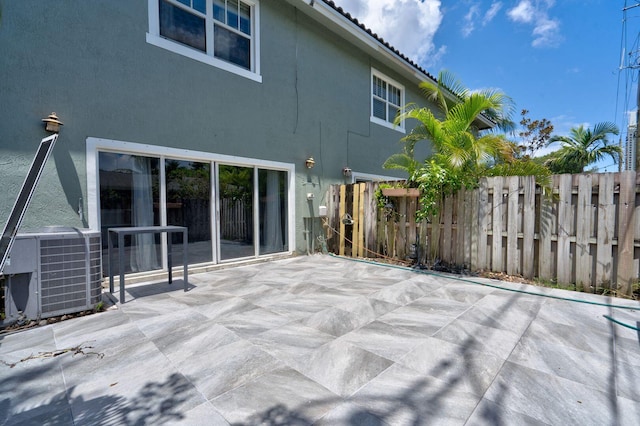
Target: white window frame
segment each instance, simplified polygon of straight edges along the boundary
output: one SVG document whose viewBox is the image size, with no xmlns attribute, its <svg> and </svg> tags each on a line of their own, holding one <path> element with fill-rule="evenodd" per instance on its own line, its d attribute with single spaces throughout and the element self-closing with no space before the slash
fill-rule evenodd
<svg viewBox="0 0 640 426">
<path fill-rule="evenodd" d="M 371 70 L 371 75 L 369 84 L 370 100 L 370 118 L 371 122 L 375 123 L 402 133 L 405 133 L 405 121 L 401 121 L 399 125 L 394 125 L 392 117 L 391 121 L 383 120 L 374 116 L 374 99 L 378 99 L 384 101 L 386 110 L 388 114 L 388 100 L 380 98 L 374 95 L 373 91 L 374 77 L 383 80 L 387 85 L 391 84 L 392 85 L 400 90 L 400 103 L 399 107 L 401 111 L 405 103 L 405 89 L 403 85 L 392 79 L 384 74 L 373 68 Z"/>
<path fill-rule="evenodd" d="M 207 0 L 206 9 L 206 25 L 207 53 L 198 50 L 182 44 L 176 41 L 160 36 L 159 5 L 159 0 L 148 0 L 149 31 L 146 35 L 147 43 L 170 51 L 200 62 L 207 64 L 260 83 L 263 81 L 260 72 L 260 17 L 259 0 L 241 0 L 245 3 L 252 7 L 251 55 L 252 70 L 248 70 L 232 63 L 216 58 L 213 54 L 213 7 L 212 0 Z M 178 7 L 188 9 L 183 4 L 175 0 L 168 0 L 168 2 Z M 198 12 L 191 9 L 195 14 L 202 15 Z"/>
<path fill-rule="evenodd" d="M 88 225 L 91 230 L 101 231 L 99 188 L 99 152 L 111 152 L 158 157 L 164 165 L 165 158 L 212 163 L 216 172 L 212 174 L 212 186 L 215 195 L 212 199 L 212 239 L 215 243 L 213 249 L 213 263 L 222 263 L 240 259 L 231 259 L 218 262 L 219 250 L 219 238 L 217 194 L 215 188 L 218 164 L 241 166 L 254 168 L 254 174 L 257 179 L 258 169 L 277 170 L 287 172 L 288 193 L 287 198 L 287 221 L 288 251 L 259 255 L 259 231 L 254 228 L 254 236 L 255 258 L 270 257 L 275 255 L 290 254 L 296 252 L 295 217 L 295 164 L 211 153 L 107 139 L 88 137 L 86 141 L 86 158 Z M 160 195 L 166 192 L 165 181 L 162 175 Z M 254 214 L 257 214 L 257 189 L 254 193 Z M 166 225 L 166 214 L 161 214 L 161 225 Z M 254 183 L 254 188 L 258 188 L 257 180 Z M 163 206 L 167 199 L 162 199 Z M 167 254 L 163 252 L 163 260 Z M 166 244 L 162 244 L 165 251 Z"/>
</svg>

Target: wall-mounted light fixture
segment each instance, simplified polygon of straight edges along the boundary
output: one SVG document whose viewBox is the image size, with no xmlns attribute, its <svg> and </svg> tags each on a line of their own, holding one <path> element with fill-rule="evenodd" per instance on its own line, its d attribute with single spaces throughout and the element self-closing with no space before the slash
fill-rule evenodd
<svg viewBox="0 0 640 426">
<path fill-rule="evenodd" d="M 60 128 L 63 124 L 58 118 L 55 112 L 53 112 L 46 118 L 42 119 L 42 120 L 45 124 L 45 130 L 50 132 L 57 133 L 59 132 Z"/>
<path fill-rule="evenodd" d="M 313 157 L 309 157 L 305 160 L 305 164 L 306 168 L 311 169 L 313 168 L 315 164 L 315 159 L 314 161 Z"/>
<path fill-rule="evenodd" d="M 352 174 L 352 169 L 348 167 L 344 167 L 342 170 L 343 175 L 346 177 L 350 177 Z"/>
</svg>

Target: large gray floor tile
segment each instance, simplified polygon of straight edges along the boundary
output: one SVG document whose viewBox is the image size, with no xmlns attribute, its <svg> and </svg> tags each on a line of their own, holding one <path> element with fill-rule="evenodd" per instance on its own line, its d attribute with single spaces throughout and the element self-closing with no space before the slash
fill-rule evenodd
<svg viewBox="0 0 640 426">
<path fill-rule="evenodd" d="M 386 287 L 371 294 L 370 297 L 394 304 L 399 305 L 405 305 L 423 296 L 427 293 L 421 286 L 410 280 L 406 280 Z"/>
<path fill-rule="evenodd" d="M 286 368 L 281 368 L 267 373 L 211 400 L 211 404 L 232 424 L 256 425 L 261 424 L 278 424 L 283 425 L 310 424 L 324 415 L 343 400 L 342 399 L 314 381 L 294 370 Z"/>
<path fill-rule="evenodd" d="M 430 296 L 440 298 L 452 300 L 468 304 L 473 304 L 489 294 L 495 291 L 495 290 L 491 288 L 460 281 L 449 281 L 446 285 L 441 288 L 430 293 Z"/>
<path fill-rule="evenodd" d="M 310 356 L 304 358 L 304 367 L 302 373 L 321 384 L 328 389 L 341 396 L 348 396 L 352 394 L 391 365 L 392 361 L 374 354 L 347 342 L 334 341 L 327 344 L 314 351 Z"/>
<path fill-rule="evenodd" d="M 453 391 L 468 393 L 472 393 L 477 396 L 482 396 L 489 387 L 500 370 L 504 362 L 501 358 L 488 353 L 475 350 L 472 345 L 460 345 L 431 337 L 415 348 L 399 361 L 401 365 L 414 370 L 422 375 L 433 377 L 449 383 Z"/>
<path fill-rule="evenodd" d="M 4 425 L 47 424 L 71 424 L 73 420 L 70 405 L 65 392 L 64 380 L 58 359 L 48 358 L 41 358 L 20 362 L 20 358 L 9 362 L 17 362 L 16 366 L 12 368 L 0 364 L 0 423 Z M 0 359 L 6 361 L 5 355 L 1 354 Z M 37 351 L 34 355 L 38 355 Z"/>
<path fill-rule="evenodd" d="M 461 346 L 466 348 L 491 354 L 504 359 L 508 358 L 520 338 L 520 335 L 508 330 L 498 329 L 467 321 L 460 320 L 456 320 L 441 329 L 432 336 Z"/>
<path fill-rule="evenodd" d="M 466 321 L 476 323 L 485 326 L 518 333 L 522 333 L 530 324 L 536 316 L 541 307 L 545 301 L 538 297 L 524 295 L 517 293 L 501 292 L 499 293 L 492 293 L 484 297 L 477 302 L 465 312 L 461 314 L 459 318 Z"/>
<path fill-rule="evenodd" d="M 425 335 L 421 333 L 400 327 L 390 325 L 379 321 L 375 321 L 348 333 L 340 337 L 339 341 L 350 343 L 361 348 L 390 360 L 397 361 L 402 358 L 416 346 L 425 341 Z"/>
<path fill-rule="evenodd" d="M 207 320 L 194 325 L 191 324 L 176 328 L 165 334 L 153 337 L 152 341 L 159 350 L 177 366 L 181 366 L 187 363 L 191 362 L 192 358 L 201 355 L 206 355 L 210 350 L 242 340 L 237 334 L 211 320 Z"/>
<path fill-rule="evenodd" d="M 194 356 L 177 368 L 191 381 L 206 398 L 210 400 L 283 365 L 280 361 L 245 340 L 240 340 Z"/>
<path fill-rule="evenodd" d="M 601 391 L 608 391 L 615 388 L 615 372 L 616 364 L 613 359 L 613 353 L 609 356 L 579 350 L 563 345 L 552 344 L 542 340 L 533 338 L 523 338 L 516 347 L 508 361 L 549 374 L 553 374 L 566 379 L 574 381 Z"/>
<path fill-rule="evenodd" d="M 329 412 L 315 423 L 313 425 L 322 426 L 351 426 L 355 425 L 362 426 L 385 426 L 390 425 L 377 416 L 370 410 L 365 407 L 355 403 L 348 401 L 341 404 Z"/>
<path fill-rule="evenodd" d="M 502 426 L 517 425 L 540 426 L 550 426 L 550 424 L 518 412 L 512 410 L 505 406 L 486 399 L 482 399 L 468 420 L 466 425 L 473 426 Z"/>
<path fill-rule="evenodd" d="M 378 321 L 385 323 L 391 326 L 416 332 L 426 336 L 431 336 L 444 327 L 452 322 L 455 318 L 435 313 L 427 313 L 418 308 L 408 305 L 396 309 L 380 317 Z"/>
<path fill-rule="evenodd" d="M 298 323 L 290 323 L 278 328 L 273 329 L 257 335 L 249 339 L 252 344 L 271 355 L 285 364 L 299 370 L 304 367 L 304 359 L 308 358 L 315 350 L 334 339 L 335 337 Z"/>
<path fill-rule="evenodd" d="M 392 366 L 364 386 L 350 398 L 352 402 L 361 406 L 390 425 L 414 425 L 418 424 L 433 425 L 443 425 L 464 424 L 478 403 L 481 397 L 468 393 L 458 391 L 447 382 L 425 375 L 417 374 L 416 371 L 396 364 Z"/>
<path fill-rule="evenodd" d="M 572 424 L 592 424 L 596 425 L 614 424 L 614 407 L 616 403 L 617 396 L 595 390 L 582 384 L 512 363 L 508 361 L 501 370 L 499 375 L 486 393 L 485 398 L 510 409 L 551 425 Z"/>
<path fill-rule="evenodd" d="M 235 314 L 222 319 L 218 319 L 218 323 L 240 336 L 244 338 L 252 337 L 269 330 L 280 327 L 290 322 L 291 319 L 263 308 L 258 308 L 246 311 Z"/>
</svg>

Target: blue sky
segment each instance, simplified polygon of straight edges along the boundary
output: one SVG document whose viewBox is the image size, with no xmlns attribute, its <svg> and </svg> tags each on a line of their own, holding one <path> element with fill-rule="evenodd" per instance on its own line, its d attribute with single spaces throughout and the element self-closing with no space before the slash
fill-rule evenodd
<svg viewBox="0 0 640 426">
<path fill-rule="evenodd" d="M 571 127 L 582 124 L 590 126 L 598 122 L 609 121 L 616 123 L 624 135 L 627 123 L 625 112 L 636 108 L 635 79 L 630 78 L 638 71 L 620 70 L 621 58 L 624 66 L 636 58 L 634 45 L 640 28 L 640 7 L 631 9 L 624 14 L 622 8 L 639 3 L 628 0 L 417 0 L 333 0 L 435 76 L 441 68 L 451 71 L 469 88 L 498 88 L 514 99 L 518 111 L 514 118 L 519 121 L 519 110 L 526 108 L 531 119 L 547 118 L 553 123 L 556 134 L 565 135 Z M 618 171 L 610 159 L 597 165 L 603 171 Z"/>
</svg>

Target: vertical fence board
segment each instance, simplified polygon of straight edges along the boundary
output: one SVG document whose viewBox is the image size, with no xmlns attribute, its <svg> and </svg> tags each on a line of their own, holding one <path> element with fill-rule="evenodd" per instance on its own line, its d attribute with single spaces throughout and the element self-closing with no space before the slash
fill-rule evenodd
<svg viewBox="0 0 640 426">
<path fill-rule="evenodd" d="M 339 255 L 344 256 L 345 254 L 345 225 L 342 220 L 346 213 L 346 185 L 340 185 L 339 213 L 339 221 L 340 231 L 339 240 L 340 238 L 339 245 Z"/>
<path fill-rule="evenodd" d="M 357 250 L 357 257 L 365 257 L 365 246 L 364 242 L 365 232 L 364 213 L 365 209 L 365 183 L 361 183 L 356 186 L 359 193 L 359 199 L 358 210 L 356 211 L 354 206 L 354 213 L 358 215 L 358 227 Z M 354 238 L 354 243 L 356 241 Z"/>
<path fill-rule="evenodd" d="M 359 251 L 358 242 L 360 238 L 361 229 L 360 225 L 359 216 L 360 198 L 359 183 L 354 185 L 350 185 L 350 187 L 353 199 L 352 208 L 350 214 L 353 220 L 353 224 L 351 227 L 352 232 L 351 237 L 351 256 L 355 257 L 359 257 Z"/>
<path fill-rule="evenodd" d="M 472 202 L 475 191 L 469 190 L 465 190 L 464 197 L 464 215 L 463 224 L 464 246 L 463 263 L 465 267 L 469 267 L 471 265 L 471 261 L 472 239 L 471 241 L 472 234 L 471 227 L 472 229 L 473 206 L 476 204 Z"/>
<path fill-rule="evenodd" d="M 551 195 L 544 196 L 541 192 L 540 199 L 539 235 L 539 250 L 538 273 L 539 278 L 546 280 L 550 280 L 553 278 L 552 269 L 552 257 L 551 246 L 552 236 L 554 233 L 552 217 L 553 213 L 553 205 Z M 556 186 L 556 176 L 552 180 L 554 189 Z"/>
<path fill-rule="evenodd" d="M 406 241 L 407 219 L 407 206 L 406 197 L 401 197 L 396 199 L 396 202 L 393 204 L 398 204 L 398 215 L 399 215 L 397 224 L 398 230 L 396 240 L 396 249 L 397 255 L 401 260 L 405 260 L 406 256 Z"/>
<path fill-rule="evenodd" d="M 464 261 L 465 247 L 464 232 L 465 216 L 465 188 L 461 188 L 456 195 L 457 210 L 456 219 L 456 233 L 455 256 L 455 261 L 457 265 L 462 265 L 466 262 Z"/>
<path fill-rule="evenodd" d="M 613 243 L 615 228 L 615 213 L 616 209 L 614 203 L 614 175 L 609 173 L 599 175 L 598 206 L 597 244 L 596 263 L 596 276 L 595 281 L 596 291 L 603 287 L 610 289 L 613 275 L 612 241 Z"/>
<path fill-rule="evenodd" d="M 558 221 L 557 254 L 557 279 L 559 283 L 571 283 L 571 278 L 572 266 L 570 260 L 570 241 L 571 211 L 572 188 L 571 175 L 566 174 L 559 177 Z"/>
<path fill-rule="evenodd" d="M 365 182 L 364 207 L 364 222 L 365 226 L 364 239 L 364 250 L 363 252 L 365 257 L 372 257 L 375 246 L 377 223 L 378 223 L 377 216 L 377 206 L 376 199 L 374 195 L 373 182 Z"/>
<path fill-rule="evenodd" d="M 451 250 L 452 246 L 452 226 L 453 204 L 453 197 L 450 195 L 446 195 L 444 203 L 443 227 L 442 260 L 446 262 L 452 262 Z"/>
<path fill-rule="evenodd" d="M 376 234 L 377 237 L 374 250 L 378 253 L 386 255 L 387 241 L 387 236 L 388 236 L 386 231 L 387 227 L 387 218 L 384 213 L 384 210 L 380 208 L 376 208 L 377 212 L 377 227 Z"/>
<path fill-rule="evenodd" d="M 525 278 L 530 279 L 534 277 L 535 253 L 535 242 L 534 238 L 535 224 L 535 213 L 536 209 L 535 202 L 535 180 L 533 176 L 526 176 L 521 178 L 524 190 L 523 207 L 523 231 L 522 266 L 522 273 Z"/>
<path fill-rule="evenodd" d="M 592 180 L 590 174 L 582 174 L 578 176 L 578 194 L 576 216 L 576 285 L 586 292 L 590 291 L 591 277 L 590 242 L 591 231 L 592 187 Z"/>
<path fill-rule="evenodd" d="M 619 202 L 618 225 L 618 253 L 617 284 L 621 293 L 627 295 L 631 295 L 631 285 L 634 278 L 633 264 L 634 244 L 634 234 L 635 192 L 636 188 L 635 183 L 635 172 L 622 172 L 620 178 Z"/>
<path fill-rule="evenodd" d="M 417 198 L 413 197 L 407 197 L 407 221 L 408 225 L 407 234 L 407 247 L 411 247 L 412 245 L 416 243 L 416 218 Z"/>
<path fill-rule="evenodd" d="M 491 270 L 495 272 L 503 272 L 502 241 L 502 201 L 503 177 L 493 177 L 493 200 L 491 206 L 492 212 L 492 247 Z"/>
<path fill-rule="evenodd" d="M 470 242 L 469 261 L 470 268 L 473 270 L 484 269 L 480 264 L 478 249 L 479 251 L 479 239 L 481 231 L 480 226 L 480 219 L 479 215 L 480 211 L 480 202 L 479 198 L 480 188 L 471 191 L 470 204 L 470 216 L 469 237 L 468 241 Z"/>
<path fill-rule="evenodd" d="M 507 274 L 511 275 L 515 275 L 519 274 L 518 243 L 518 212 L 519 190 L 519 178 L 516 176 L 512 176 L 505 179 L 508 190 L 507 227 Z"/>
<path fill-rule="evenodd" d="M 487 244 L 488 240 L 489 223 L 491 211 L 491 205 L 489 204 L 488 187 L 488 179 L 485 178 L 481 179 L 478 191 L 478 224 L 479 226 L 477 242 L 477 256 L 478 262 L 477 264 L 479 269 L 489 269 L 490 267 L 488 256 Z"/>
<path fill-rule="evenodd" d="M 441 258 L 440 244 L 440 240 L 441 228 L 440 223 L 441 211 L 433 216 L 432 220 L 430 245 L 429 254 L 431 260 L 434 261 L 438 258 Z"/>
</svg>

